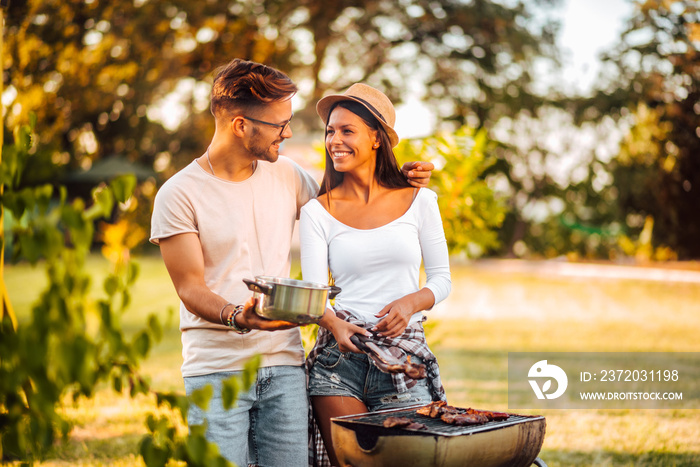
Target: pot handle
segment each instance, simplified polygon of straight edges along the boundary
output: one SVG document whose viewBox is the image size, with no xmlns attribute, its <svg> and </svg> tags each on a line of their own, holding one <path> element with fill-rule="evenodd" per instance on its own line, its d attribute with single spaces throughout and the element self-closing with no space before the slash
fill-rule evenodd
<svg viewBox="0 0 700 467">
<path fill-rule="evenodd" d="M 336 286 L 330 286 L 330 289 L 328 294 L 328 298 L 331 299 L 335 298 L 341 291 L 341 288 Z"/>
<path fill-rule="evenodd" d="M 253 280 L 244 278 L 243 281 L 251 291 L 260 293 L 266 295 L 271 295 L 274 288 L 273 286 Z"/>
</svg>

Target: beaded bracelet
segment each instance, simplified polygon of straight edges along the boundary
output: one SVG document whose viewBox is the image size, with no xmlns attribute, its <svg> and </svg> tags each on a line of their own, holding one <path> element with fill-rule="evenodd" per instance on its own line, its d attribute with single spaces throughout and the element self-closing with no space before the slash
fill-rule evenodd
<svg viewBox="0 0 700 467">
<path fill-rule="evenodd" d="M 224 310 L 229 306 L 233 304 L 229 302 L 224 305 L 220 311 L 220 321 L 222 325 L 226 325 L 226 323 L 224 321 L 223 314 Z"/>
<path fill-rule="evenodd" d="M 238 305 L 228 314 L 227 324 L 229 328 L 233 329 L 236 333 L 241 334 L 245 334 L 250 332 L 250 329 L 242 328 L 237 325 L 235 321 L 236 316 L 243 311 L 244 307 L 243 305 Z"/>
</svg>

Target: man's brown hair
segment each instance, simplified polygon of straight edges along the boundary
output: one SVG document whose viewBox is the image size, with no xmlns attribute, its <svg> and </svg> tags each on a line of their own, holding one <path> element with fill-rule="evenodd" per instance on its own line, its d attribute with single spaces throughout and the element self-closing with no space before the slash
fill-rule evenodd
<svg viewBox="0 0 700 467">
<path fill-rule="evenodd" d="M 211 100 L 211 112 L 216 117 L 221 111 L 238 112 L 254 112 L 260 107 L 272 102 L 289 98 L 298 91 L 297 87 L 287 75 L 277 69 L 258 63 L 237 58 L 216 70 L 215 76 L 212 87 Z"/>
</svg>

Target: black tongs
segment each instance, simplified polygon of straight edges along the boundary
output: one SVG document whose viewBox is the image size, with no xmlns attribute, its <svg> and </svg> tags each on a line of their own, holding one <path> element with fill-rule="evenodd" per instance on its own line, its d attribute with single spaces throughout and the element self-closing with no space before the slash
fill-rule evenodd
<svg viewBox="0 0 700 467">
<path fill-rule="evenodd" d="M 413 379 L 420 379 L 425 378 L 425 366 L 421 364 L 417 364 L 407 361 L 400 360 L 387 351 L 364 336 L 355 334 L 350 337 L 351 342 L 370 357 L 379 370 L 385 373 L 405 373 Z"/>
</svg>

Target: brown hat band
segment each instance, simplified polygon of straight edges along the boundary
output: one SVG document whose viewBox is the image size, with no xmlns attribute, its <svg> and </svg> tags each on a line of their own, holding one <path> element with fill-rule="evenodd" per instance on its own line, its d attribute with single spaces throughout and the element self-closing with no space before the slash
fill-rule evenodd
<svg viewBox="0 0 700 467">
<path fill-rule="evenodd" d="M 353 96 L 352 95 L 348 97 L 352 97 L 354 99 L 356 99 L 365 105 L 377 116 L 385 123 L 387 123 L 386 119 L 384 117 L 374 106 L 364 99 L 360 98 L 361 97 Z"/>
</svg>

